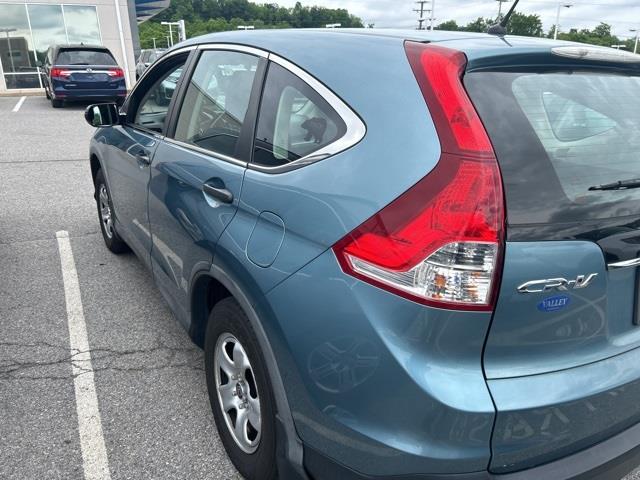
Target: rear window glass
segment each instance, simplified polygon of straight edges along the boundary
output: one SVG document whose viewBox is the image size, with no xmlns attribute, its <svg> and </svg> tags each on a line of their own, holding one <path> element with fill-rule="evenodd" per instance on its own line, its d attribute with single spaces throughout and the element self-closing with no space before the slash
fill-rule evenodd
<svg viewBox="0 0 640 480">
<path fill-rule="evenodd" d="M 524 73 L 478 72 L 466 75 L 465 83 L 492 140 L 501 167 L 507 200 L 508 220 L 510 224 L 565 223 L 640 214 L 640 189 L 605 191 L 589 191 L 590 187 L 621 180 L 640 179 L 640 77 L 580 72 L 552 73 Z"/>
<path fill-rule="evenodd" d="M 61 65 L 102 65 L 109 66 L 116 65 L 116 62 L 109 51 L 101 50 L 79 49 L 66 49 L 60 51 L 56 60 L 56 64 Z"/>
</svg>

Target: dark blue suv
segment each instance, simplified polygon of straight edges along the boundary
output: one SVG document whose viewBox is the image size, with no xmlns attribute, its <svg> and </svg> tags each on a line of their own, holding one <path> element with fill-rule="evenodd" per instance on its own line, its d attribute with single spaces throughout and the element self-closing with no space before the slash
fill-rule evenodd
<svg viewBox="0 0 640 480">
<path fill-rule="evenodd" d="M 111 101 L 119 104 L 123 103 L 127 93 L 124 71 L 118 65 L 110 51 L 102 46 L 82 45 L 67 45 L 53 46 L 48 49 L 43 66 L 43 82 L 46 95 L 54 108 L 62 107 L 65 101 Z"/>
<path fill-rule="evenodd" d="M 89 158 L 105 245 L 114 253 L 132 249 L 146 265 L 178 321 L 205 350 L 206 375 L 213 412 L 223 444 L 239 471 L 249 480 L 283 478 L 433 480 L 619 478 L 640 463 L 640 113 L 640 56 L 610 49 L 540 39 L 467 33 L 379 30 L 290 30 L 221 33 L 190 40 L 169 51 L 145 72 L 123 106 L 97 105 L 86 110 L 87 121 L 98 128 L 91 143 Z"/>
</svg>

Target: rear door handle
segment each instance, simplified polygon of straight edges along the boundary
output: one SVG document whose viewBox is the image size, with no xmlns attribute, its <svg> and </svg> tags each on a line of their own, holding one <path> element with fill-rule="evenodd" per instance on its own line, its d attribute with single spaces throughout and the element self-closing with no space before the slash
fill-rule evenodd
<svg viewBox="0 0 640 480">
<path fill-rule="evenodd" d="M 210 196 L 224 203 L 232 203 L 234 198 L 232 193 L 228 189 L 224 188 L 224 185 L 220 187 L 219 186 L 215 186 L 209 183 L 204 183 L 202 189 L 205 194 Z"/>
</svg>

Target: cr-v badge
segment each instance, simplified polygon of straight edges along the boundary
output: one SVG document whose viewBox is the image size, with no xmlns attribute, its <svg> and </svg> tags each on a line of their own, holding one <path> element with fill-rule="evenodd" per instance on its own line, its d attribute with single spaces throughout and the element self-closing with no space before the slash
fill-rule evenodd
<svg viewBox="0 0 640 480">
<path fill-rule="evenodd" d="M 568 280 L 564 278 L 557 278 L 537 280 L 527 282 L 517 287 L 518 292 L 523 293 L 538 293 L 552 290 L 565 291 L 575 289 L 580 289 L 588 287 L 598 275 L 597 273 L 592 273 L 587 275 L 580 275 L 574 280 Z"/>
</svg>

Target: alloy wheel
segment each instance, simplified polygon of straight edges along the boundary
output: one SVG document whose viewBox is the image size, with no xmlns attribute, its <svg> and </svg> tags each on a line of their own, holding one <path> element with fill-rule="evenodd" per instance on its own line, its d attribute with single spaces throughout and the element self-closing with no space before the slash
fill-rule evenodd
<svg viewBox="0 0 640 480">
<path fill-rule="evenodd" d="M 215 378 L 218 401 L 229 432 L 237 445 L 245 453 L 251 454 L 256 451 L 260 443 L 262 423 L 259 395 L 252 366 L 244 348 L 235 336 L 229 333 L 223 333 L 218 339 L 215 349 L 214 357 Z"/>
<path fill-rule="evenodd" d="M 99 191 L 99 202 L 100 214 L 105 233 L 109 239 L 113 238 L 113 219 L 108 193 L 105 184 L 101 184 Z"/>
</svg>

